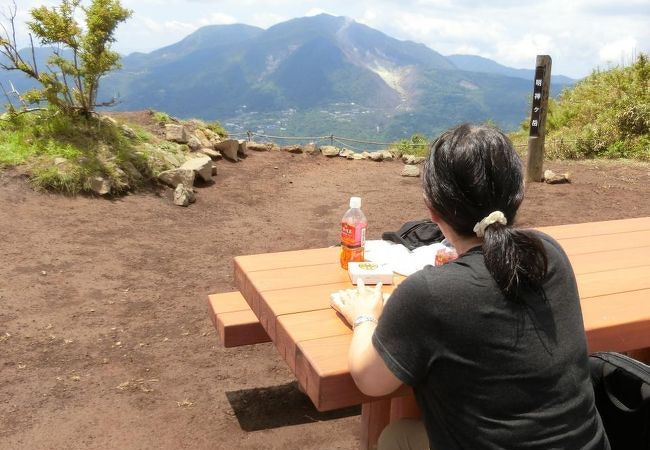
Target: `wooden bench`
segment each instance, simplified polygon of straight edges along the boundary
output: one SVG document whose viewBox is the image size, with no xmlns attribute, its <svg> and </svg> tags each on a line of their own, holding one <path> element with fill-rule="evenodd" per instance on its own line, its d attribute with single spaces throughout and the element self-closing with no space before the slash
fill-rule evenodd
<svg viewBox="0 0 650 450">
<path fill-rule="evenodd" d="M 255 315 L 239 291 L 208 295 L 209 314 L 213 324 L 217 331 L 225 348 L 268 342 L 271 340 Z"/>
</svg>

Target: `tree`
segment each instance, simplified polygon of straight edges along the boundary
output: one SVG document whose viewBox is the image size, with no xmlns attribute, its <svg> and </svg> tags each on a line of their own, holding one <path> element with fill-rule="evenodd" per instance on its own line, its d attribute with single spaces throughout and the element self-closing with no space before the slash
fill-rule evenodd
<svg viewBox="0 0 650 450">
<path fill-rule="evenodd" d="M 33 8 L 30 12 L 32 20 L 26 23 L 30 32 L 31 62 L 17 49 L 15 22 L 17 9 L 15 2 L 5 17 L 9 21 L 8 27 L 0 23 L 0 52 L 4 57 L 0 64 L 4 70 L 17 70 L 40 83 L 41 87 L 22 94 L 17 92 L 12 88 L 12 93 L 17 96 L 26 111 L 37 109 L 41 104 L 45 103 L 69 116 L 81 115 L 89 118 L 97 107 L 113 105 L 117 102 L 115 98 L 102 102 L 97 101 L 100 77 L 119 67 L 119 54 L 109 49 L 115 40 L 114 33 L 118 25 L 127 20 L 133 12 L 122 7 L 119 0 L 91 0 L 88 7 L 81 6 L 81 0 L 62 0 L 60 5 L 49 8 L 44 6 Z M 32 33 L 42 45 L 54 47 L 53 54 L 49 58 L 43 71 L 37 66 Z M 85 26 L 81 26 L 73 17 L 79 7 L 85 15 Z M 64 51 L 72 57 L 67 58 Z"/>
</svg>

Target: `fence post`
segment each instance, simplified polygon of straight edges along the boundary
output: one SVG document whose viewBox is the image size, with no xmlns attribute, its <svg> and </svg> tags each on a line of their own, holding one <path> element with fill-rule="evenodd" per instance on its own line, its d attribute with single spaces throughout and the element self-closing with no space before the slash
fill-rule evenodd
<svg viewBox="0 0 650 450">
<path fill-rule="evenodd" d="M 333 146 L 334 144 L 334 136 L 332 133 L 329 138 L 330 140 L 330 145 Z"/>
<path fill-rule="evenodd" d="M 248 142 L 251 142 L 252 140 L 252 133 L 249 129 L 247 132 L 247 138 Z"/>
<path fill-rule="evenodd" d="M 528 149 L 526 173 L 526 181 L 542 181 L 543 171 L 544 152 L 545 126 L 548 104 L 548 99 L 550 87 L 552 61 L 550 55 L 537 55 L 534 81 L 533 98 L 531 111 L 530 128 L 528 143 Z"/>
</svg>

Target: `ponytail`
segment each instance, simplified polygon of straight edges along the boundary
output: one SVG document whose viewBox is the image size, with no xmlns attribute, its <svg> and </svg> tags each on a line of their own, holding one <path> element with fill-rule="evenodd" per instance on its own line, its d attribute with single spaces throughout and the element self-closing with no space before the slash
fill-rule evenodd
<svg viewBox="0 0 650 450">
<path fill-rule="evenodd" d="M 541 240 L 529 232 L 513 229 L 498 223 L 494 223 L 485 229 L 483 245 L 483 252 L 485 264 L 487 268 L 506 298 L 515 299 L 521 288 L 531 288 L 535 289 L 540 287 L 547 271 L 547 257 Z"/>
</svg>

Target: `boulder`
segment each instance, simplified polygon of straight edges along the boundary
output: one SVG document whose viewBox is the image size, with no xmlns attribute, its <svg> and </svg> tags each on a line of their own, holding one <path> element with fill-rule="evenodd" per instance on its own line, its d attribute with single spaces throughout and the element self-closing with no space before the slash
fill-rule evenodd
<svg viewBox="0 0 650 450">
<path fill-rule="evenodd" d="M 218 143 L 221 139 L 219 135 L 213 131 L 207 128 L 201 130 L 209 141 L 211 145 Z"/>
<path fill-rule="evenodd" d="M 420 168 L 418 165 L 408 164 L 403 167 L 402 173 L 401 171 L 401 176 L 410 177 L 419 177 L 420 175 Z"/>
<path fill-rule="evenodd" d="M 267 144 L 252 142 L 248 142 L 247 144 L 247 148 L 248 150 L 257 151 L 263 151 L 265 152 L 270 150 L 269 146 Z"/>
<path fill-rule="evenodd" d="M 302 154 L 303 150 L 301 146 L 299 145 L 287 145 L 289 146 L 284 146 L 280 149 L 283 151 L 286 151 L 290 153 L 297 154 Z"/>
<path fill-rule="evenodd" d="M 239 140 L 238 142 L 239 146 L 238 148 L 237 155 L 242 158 L 246 158 L 247 156 L 247 141 L 243 140 Z"/>
<path fill-rule="evenodd" d="M 380 162 L 381 161 L 384 159 L 383 156 L 383 152 L 377 151 L 369 153 L 369 154 L 368 158 L 374 161 Z"/>
<path fill-rule="evenodd" d="M 158 175 L 158 179 L 163 183 L 175 189 L 180 183 L 186 186 L 193 186 L 194 181 L 195 177 L 195 171 L 191 169 L 177 168 L 162 172 Z"/>
<path fill-rule="evenodd" d="M 239 160 L 238 156 L 239 148 L 239 143 L 237 140 L 229 139 L 215 144 L 214 149 L 218 151 L 227 159 L 235 162 Z"/>
<path fill-rule="evenodd" d="M 557 174 L 551 170 L 546 170 L 543 176 L 543 180 L 548 184 L 556 184 L 571 183 L 569 173 Z"/>
<path fill-rule="evenodd" d="M 102 123 L 106 125 L 113 126 L 118 126 L 118 122 L 112 117 L 108 116 L 101 116 L 100 121 Z"/>
<path fill-rule="evenodd" d="M 356 160 L 361 160 L 366 159 L 362 153 L 354 153 L 347 159 Z"/>
<path fill-rule="evenodd" d="M 192 189 L 184 186 L 186 185 L 182 184 L 178 184 L 174 191 L 173 200 L 174 204 L 180 206 L 187 207 L 190 203 L 194 203 L 196 200 L 195 195 Z"/>
<path fill-rule="evenodd" d="M 202 180 L 207 182 L 212 180 L 212 162 L 210 157 L 206 156 L 201 156 L 189 159 L 179 168 L 182 169 L 191 170 L 195 172 Z M 192 186 L 191 184 L 186 186 Z"/>
<path fill-rule="evenodd" d="M 166 140 L 182 144 L 188 143 L 188 135 L 186 130 L 183 125 L 173 124 L 165 124 L 165 136 Z"/>
<path fill-rule="evenodd" d="M 320 149 L 321 153 L 325 156 L 330 157 L 338 156 L 340 151 L 339 150 L 339 149 L 333 146 L 329 145 L 324 145 L 326 146 L 321 146 Z"/>
<path fill-rule="evenodd" d="M 212 147 L 213 144 L 205 133 L 203 129 L 196 129 L 194 132 L 194 136 L 200 141 L 201 145 L 201 147 Z"/>
<path fill-rule="evenodd" d="M 303 146 L 303 151 L 305 154 L 312 155 L 316 153 L 317 149 L 316 145 L 313 143 L 309 143 L 304 145 Z"/>
<path fill-rule="evenodd" d="M 126 125 L 123 124 L 121 127 L 121 132 L 122 130 L 123 135 L 130 139 L 137 139 L 137 135 L 135 131 L 131 128 Z"/>
<path fill-rule="evenodd" d="M 93 192 L 99 195 L 105 195 L 110 193 L 111 189 L 111 185 L 110 181 L 100 176 L 96 176 L 91 178 L 90 182 L 90 186 Z"/>
<path fill-rule="evenodd" d="M 201 153 L 209 157 L 213 160 L 217 160 L 222 158 L 222 157 L 221 153 L 217 151 L 207 147 L 204 147 L 199 149 L 197 153 Z"/>
<path fill-rule="evenodd" d="M 402 155 L 402 160 L 405 164 L 409 165 L 413 165 L 422 163 L 426 158 L 422 156 L 408 155 L 404 154 L 406 155 Z"/>
<path fill-rule="evenodd" d="M 344 157 L 348 159 L 352 159 L 352 158 L 355 153 L 355 152 L 349 149 L 345 148 L 344 148 L 339 152 L 339 156 Z"/>
<path fill-rule="evenodd" d="M 194 135 L 190 135 L 188 139 L 187 145 L 191 151 L 196 151 L 203 147 L 203 146 L 199 138 Z"/>
<path fill-rule="evenodd" d="M 382 155 L 382 159 L 388 161 L 392 161 L 394 158 L 393 152 L 392 154 L 391 151 L 385 150 L 384 150 L 380 152 Z"/>
</svg>

